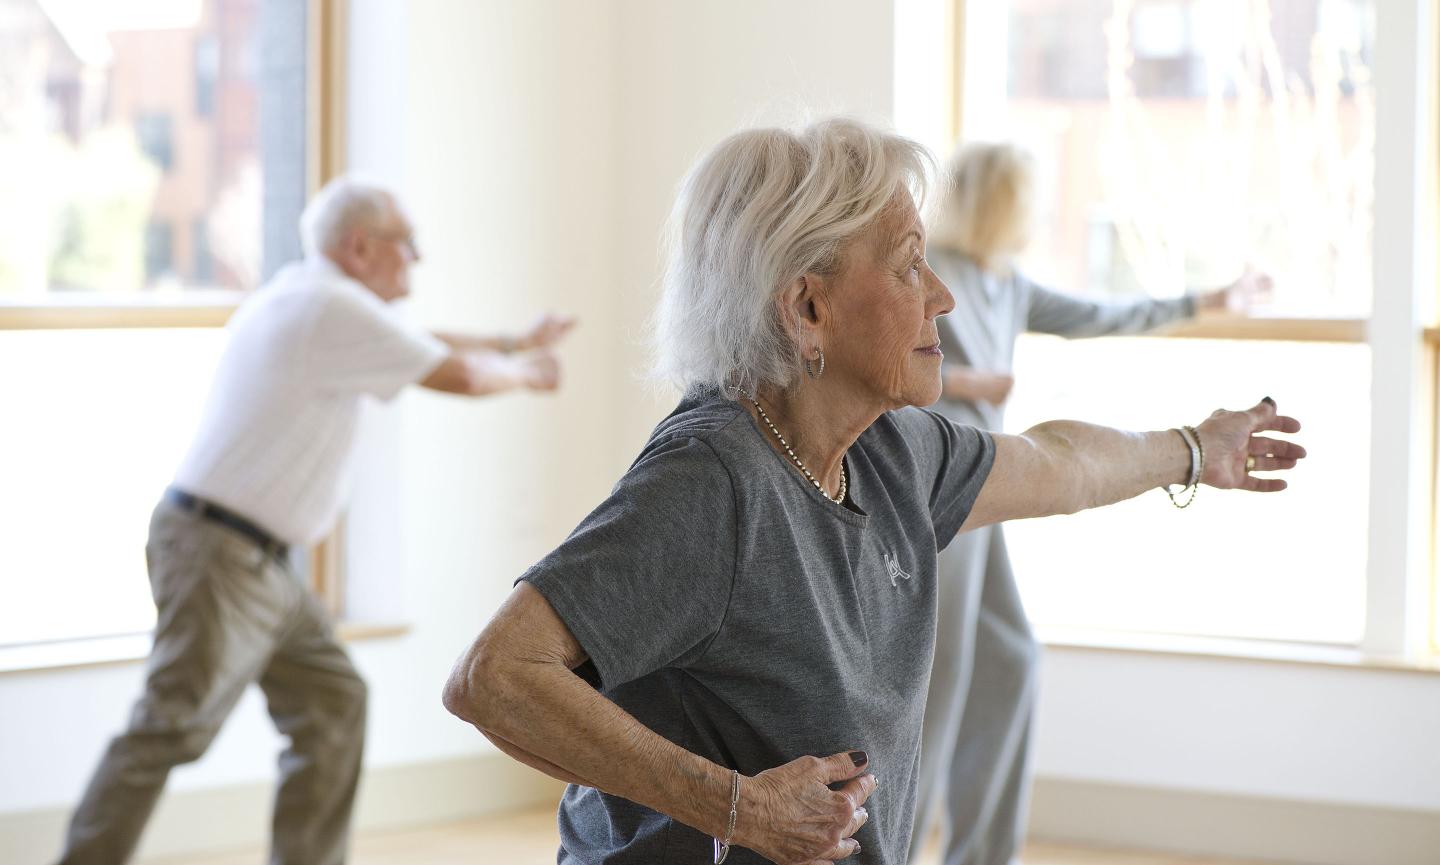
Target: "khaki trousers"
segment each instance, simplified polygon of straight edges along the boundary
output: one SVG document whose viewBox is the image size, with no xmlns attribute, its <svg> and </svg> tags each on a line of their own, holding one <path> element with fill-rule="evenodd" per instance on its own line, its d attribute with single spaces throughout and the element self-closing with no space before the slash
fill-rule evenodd
<svg viewBox="0 0 1440 865">
<path fill-rule="evenodd" d="M 61 865 L 119 864 L 129 860 L 172 767 L 200 758 L 249 684 L 256 681 L 264 692 L 272 719 L 291 744 L 279 757 L 280 780 L 273 811 L 271 865 L 338 865 L 345 860 L 350 817 L 361 765 L 366 707 L 366 687 L 333 635 L 329 617 L 286 565 L 267 555 L 242 535 L 162 501 L 153 514 L 146 551 L 151 584 L 158 615 L 144 693 L 136 703 L 125 731 L 111 742 L 70 824 Z"/>
</svg>

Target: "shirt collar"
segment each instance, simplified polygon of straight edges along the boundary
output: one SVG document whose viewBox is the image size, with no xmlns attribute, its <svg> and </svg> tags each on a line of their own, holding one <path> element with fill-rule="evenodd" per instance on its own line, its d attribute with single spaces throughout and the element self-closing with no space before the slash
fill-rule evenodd
<svg viewBox="0 0 1440 865">
<path fill-rule="evenodd" d="M 331 283 L 375 297 L 374 293 L 357 280 L 347 274 L 332 260 L 322 254 L 308 255 L 303 261 L 302 266 L 311 277 Z"/>
<path fill-rule="evenodd" d="M 325 255 L 319 253 L 306 256 L 304 260 L 305 267 L 313 272 L 328 277 L 350 281 L 355 281 L 341 270 L 339 266 Z"/>
</svg>

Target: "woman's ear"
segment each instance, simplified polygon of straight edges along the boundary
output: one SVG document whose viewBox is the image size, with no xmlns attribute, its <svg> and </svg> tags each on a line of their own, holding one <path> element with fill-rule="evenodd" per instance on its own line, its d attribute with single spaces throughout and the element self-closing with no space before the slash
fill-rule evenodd
<svg viewBox="0 0 1440 865">
<path fill-rule="evenodd" d="M 795 334 L 802 347 L 818 344 L 820 340 L 816 334 L 819 328 L 825 325 L 828 318 L 828 311 L 823 292 L 824 284 L 823 277 L 808 273 L 794 279 L 780 295 L 779 300 L 781 315 L 787 329 Z"/>
<path fill-rule="evenodd" d="M 826 302 L 824 277 L 809 273 L 797 278 L 794 285 L 795 296 L 792 302 L 795 313 L 800 319 L 812 325 L 820 326 L 824 324 L 829 312 Z"/>
</svg>

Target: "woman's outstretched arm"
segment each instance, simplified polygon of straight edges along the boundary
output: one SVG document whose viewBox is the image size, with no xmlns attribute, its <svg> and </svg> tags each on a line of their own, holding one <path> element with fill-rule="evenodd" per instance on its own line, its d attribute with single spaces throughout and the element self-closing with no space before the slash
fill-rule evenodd
<svg viewBox="0 0 1440 865">
<path fill-rule="evenodd" d="M 1040 424 L 1018 435 L 995 435 L 996 453 L 993 467 L 963 528 L 968 529 L 1009 520 L 1071 513 L 1124 501 L 1159 486 L 1186 483 L 1191 472 L 1192 450 L 1178 431 L 1128 432 L 1076 421 L 1053 421 Z M 1204 471 L 1200 482 L 1219 488 L 1272 493 L 1286 488 L 1285 480 L 1252 476 L 1249 472 L 1288 470 L 1307 453 L 1296 443 L 1259 435 L 1270 430 L 1289 434 L 1301 429 L 1298 420 L 1278 414 L 1275 403 L 1267 398 L 1246 412 L 1217 411 L 1195 428 L 1204 452 Z"/>
</svg>

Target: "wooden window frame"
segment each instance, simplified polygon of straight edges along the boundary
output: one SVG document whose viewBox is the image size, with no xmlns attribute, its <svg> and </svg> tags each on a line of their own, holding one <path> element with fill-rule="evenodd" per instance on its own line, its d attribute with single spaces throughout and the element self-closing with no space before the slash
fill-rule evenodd
<svg viewBox="0 0 1440 865">
<path fill-rule="evenodd" d="M 238 291 L 198 289 L 186 291 L 184 299 L 143 297 L 114 301 L 101 298 L 53 297 L 41 302 L 0 302 L 0 332 L 17 330 L 92 329 L 223 328 L 244 296 Z M 307 198 L 345 169 L 346 50 L 350 0 L 307 0 L 306 131 L 306 168 Z M 343 615 L 345 589 L 344 524 L 343 516 L 336 528 L 309 551 L 310 584 L 326 609 L 337 618 Z M 365 626 L 354 626 L 348 636 L 396 633 L 398 626 Z"/>
<path fill-rule="evenodd" d="M 1440 446 L 1440 407 L 1434 394 L 1440 381 L 1440 251 L 1433 242 L 1440 221 L 1440 39 L 1440 0 L 1375 0 L 1376 39 L 1386 50 L 1377 52 L 1375 75 L 1377 92 L 1374 254 L 1374 285 L 1413 285 L 1408 297 L 1377 291 L 1369 318 L 1223 318 L 1186 322 L 1151 335 L 1158 338 L 1191 338 L 1367 344 L 1373 349 L 1370 519 L 1367 527 L 1366 620 L 1360 651 L 1368 657 L 1425 664 L 1440 655 L 1440 471 L 1435 457 Z M 950 0 L 946 7 L 949 78 L 946 117 L 951 146 L 962 140 L 966 109 L 965 47 L 969 38 L 967 0 Z"/>
</svg>

